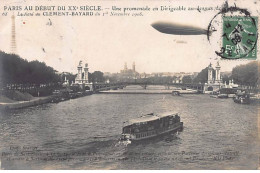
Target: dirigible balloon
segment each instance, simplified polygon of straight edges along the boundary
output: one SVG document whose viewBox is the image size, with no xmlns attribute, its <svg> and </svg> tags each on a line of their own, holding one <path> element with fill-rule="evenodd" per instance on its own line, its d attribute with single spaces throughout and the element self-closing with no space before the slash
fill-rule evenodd
<svg viewBox="0 0 260 173">
<path fill-rule="evenodd" d="M 151 25 L 154 29 L 155 29 L 162 33 L 168 34 L 179 35 L 207 35 L 208 33 L 208 31 L 204 29 L 197 27 L 190 26 L 186 25 L 182 25 L 173 23 L 165 22 L 156 22 Z"/>
</svg>

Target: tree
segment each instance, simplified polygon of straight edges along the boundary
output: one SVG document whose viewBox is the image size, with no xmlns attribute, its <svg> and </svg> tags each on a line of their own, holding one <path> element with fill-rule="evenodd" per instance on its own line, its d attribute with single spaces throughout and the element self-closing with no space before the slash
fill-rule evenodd
<svg viewBox="0 0 260 173">
<path fill-rule="evenodd" d="M 186 84 L 191 83 L 192 83 L 192 79 L 190 75 L 187 75 L 182 78 L 182 83 Z"/>
<path fill-rule="evenodd" d="M 63 82 L 65 82 L 65 77 L 66 79 L 66 81 L 67 79 L 70 85 L 73 81 L 74 84 L 77 75 L 70 73 L 64 73 L 61 75 L 62 81 Z"/>
<path fill-rule="evenodd" d="M 243 65 L 236 66 L 236 67 L 232 69 L 232 77 L 235 83 L 239 84 L 243 86 L 243 85 L 251 87 L 257 87 L 259 84 L 259 78 L 258 63 L 259 62 L 256 61 Z"/>
<path fill-rule="evenodd" d="M 91 79 L 93 83 L 98 82 L 104 82 L 105 80 L 103 72 L 99 71 L 95 71 L 90 75 L 91 77 Z"/>
<path fill-rule="evenodd" d="M 229 80 L 232 79 L 227 75 L 223 75 L 222 78 L 222 82 L 228 84 L 229 84 Z"/>
<path fill-rule="evenodd" d="M 207 83 L 208 79 L 208 67 L 207 67 L 202 70 L 201 71 L 194 79 L 193 82 L 196 83 Z M 213 78 L 215 78 L 215 71 L 213 68 Z"/>
<path fill-rule="evenodd" d="M 29 62 L 14 54 L 7 54 L 3 52 L 0 52 L 0 70 L 1 68 L 0 75 L 0 83 L 1 87 L 3 87 L 7 84 L 34 84 L 53 83 L 60 82 L 60 76 L 56 74 L 54 69 L 53 68 L 46 65 L 45 63 L 37 61 L 33 61 Z"/>
</svg>

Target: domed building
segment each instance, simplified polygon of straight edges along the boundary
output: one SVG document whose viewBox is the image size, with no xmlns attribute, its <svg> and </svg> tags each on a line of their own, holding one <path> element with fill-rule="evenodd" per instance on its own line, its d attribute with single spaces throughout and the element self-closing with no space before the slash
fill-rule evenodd
<svg viewBox="0 0 260 173">
<path fill-rule="evenodd" d="M 139 75 L 139 74 L 136 70 L 135 66 L 135 62 L 133 62 L 132 67 L 132 69 L 128 69 L 127 64 L 128 63 L 125 63 L 124 68 L 124 69 L 120 71 L 120 76 L 121 78 L 130 79 L 134 79 L 138 77 Z"/>
</svg>

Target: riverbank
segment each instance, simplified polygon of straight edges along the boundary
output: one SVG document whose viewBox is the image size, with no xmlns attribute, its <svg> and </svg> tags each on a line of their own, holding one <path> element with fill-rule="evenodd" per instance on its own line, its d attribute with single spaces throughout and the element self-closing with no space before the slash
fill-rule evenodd
<svg viewBox="0 0 260 173">
<path fill-rule="evenodd" d="M 1 95 L 0 100 L 0 110 L 20 109 L 23 108 L 35 106 L 47 103 L 57 103 L 71 99 L 73 99 L 90 95 L 93 93 L 90 91 L 81 92 L 66 94 L 54 94 L 49 96 L 43 97 L 28 97 L 29 94 L 27 93 L 22 93 L 17 91 L 13 91 L 15 92 L 17 96 L 17 92 L 20 97 L 24 99 L 25 100 L 17 100 L 17 98 L 13 98 L 13 99 Z"/>
<path fill-rule="evenodd" d="M 46 103 L 51 102 L 54 97 L 53 94 L 52 96 L 42 97 L 35 98 L 31 100 L 27 101 L 19 101 L 8 103 L 1 102 L 0 105 L 0 110 L 3 109 L 16 109 L 28 107 L 35 106 Z"/>
</svg>

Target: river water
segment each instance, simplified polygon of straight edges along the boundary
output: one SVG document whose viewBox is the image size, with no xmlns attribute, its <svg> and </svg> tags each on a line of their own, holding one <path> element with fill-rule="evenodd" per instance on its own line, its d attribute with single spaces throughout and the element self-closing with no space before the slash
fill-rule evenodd
<svg viewBox="0 0 260 173">
<path fill-rule="evenodd" d="M 257 169 L 258 165 L 257 153 L 259 149 L 257 142 L 257 105 L 242 105 L 234 103 L 231 99 L 221 99 L 211 98 L 207 95 L 194 95 L 172 96 L 168 94 L 95 94 L 93 95 L 54 104 L 48 104 L 6 112 L 0 112 L 0 144 L 1 160 L 0 164 L 2 169 Z M 168 111 L 179 112 L 184 125 L 184 131 L 124 146 L 118 143 L 124 121 L 137 117 L 142 114 L 154 112 L 170 112 Z"/>
</svg>

